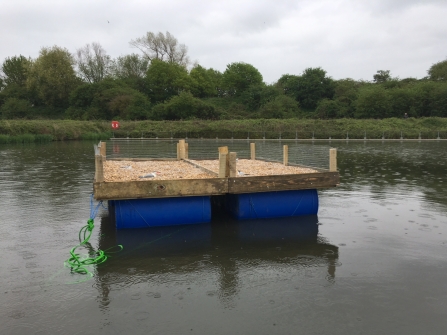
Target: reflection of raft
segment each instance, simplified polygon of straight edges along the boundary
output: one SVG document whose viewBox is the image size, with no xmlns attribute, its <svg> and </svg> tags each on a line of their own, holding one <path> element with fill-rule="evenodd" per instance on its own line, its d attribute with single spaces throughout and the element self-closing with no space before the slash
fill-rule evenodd
<svg viewBox="0 0 447 335">
<path fill-rule="evenodd" d="M 140 229 L 137 234 L 131 230 L 118 230 L 110 235 L 116 235 L 116 240 L 110 243 L 122 244 L 127 253 L 132 254 L 136 257 L 162 257 L 168 254 L 177 254 L 181 257 L 185 253 L 197 251 L 201 253 L 220 253 L 224 251 L 216 251 L 216 246 L 220 250 L 225 246 L 230 249 L 236 245 L 247 250 L 256 249 L 260 246 L 276 248 L 279 244 L 287 248 L 300 249 L 300 245 L 307 242 L 321 246 L 316 242 L 318 237 L 318 216 L 314 215 L 294 217 L 275 219 L 256 219 L 239 221 L 228 217 L 208 223 L 181 227 L 177 226 L 163 226 Z M 261 255 L 263 250 L 258 250 L 253 254 Z M 322 246 L 319 252 L 324 253 L 324 249 Z M 267 258 L 271 257 L 266 253 Z"/>
<path fill-rule="evenodd" d="M 120 179 L 118 174 L 110 172 L 104 168 L 112 166 L 106 159 L 105 143 L 101 142 L 97 150 L 95 159 L 96 165 L 94 187 L 94 195 L 97 200 L 110 200 L 110 207 L 116 220 L 117 229 L 128 228 L 199 223 L 211 221 L 211 196 L 223 196 L 216 198 L 225 203 L 225 207 L 235 218 L 244 219 L 295 216 L 318 214 L 318 197 L 316 189 L 336 186 L 339 182 L 339 174 L 336 169 L 336 149 L 330 149 L 330 170 L 298 166 L 288 162 L 288 147 L 284 145 L 283 162 L 268 162 L 268 173 L 261 167 L 256 167 L 257 161 L 259 166 L 267 166 L 265 161 L 255 159 L 254 143 L 250 144 L 251 154 L 250 166 L 252 170 L 243 175 L 238 174 L 236 153 L 228 152 L 228 147 L 219 147 L 219 160 L 194 161 L 188 160 L 188 144 L 182 139 L 177 146 L 177 159 L 137 159 L 125 158 L 126 164 L 133 164 L 132 170 L 138 170 L 138 163 L 157 162 L 169 163 L 170 169 L 175 170 L 177 163 L 186 164 L 196 171 L 198 178 L 191 174 L 183 175 L 179 173 L 171 174 L 167 171 L 150 179 L 134 177 Z M 116 171 L 130 173 L 125 169 L 118 169 Z"/>
<path fill-rule="evenodd" d="M 206 278 L 216 278 L 220 299 L 236 297 L 247 268 L 259 269 L 272 268 L 276 265 L 289 268 L 295 275 L 310 268 L 314 269 L 313 275 L 320 276 L 331 283 L 335 278 L 339 255 L 339 248 L 331 244 L 318 234 L 318 216 L 306 216 L 275 219 L 243 220 L 235 220 L 226 217 L 213 219 L 211 223 L 181 226 L 143 228 L 137 231 L 128 229 L 116 230 L 110 227 L 110 217 L 101 218 L 101 232 L 105 235 L 99 242 L 99 248 L 106 249 L 117 244 L 122 244 L 124 248 L 106 267 L 97 267 L 97 287 L 105 304 L 114 285 L 131 280 L 133 285 L 140 283 L 154 285 L 158 282 L 180 281 L 195 280 L 200 281 Z M 271 271 L 255 271 L 258 279 Z"/>
</svg>

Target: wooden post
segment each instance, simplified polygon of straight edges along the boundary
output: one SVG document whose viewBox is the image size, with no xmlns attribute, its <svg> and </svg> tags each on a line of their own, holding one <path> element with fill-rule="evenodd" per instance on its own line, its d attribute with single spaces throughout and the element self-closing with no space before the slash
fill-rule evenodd
<svg viewBox="0 0 447 335">
<path fill-rule="evenodd" d="M 283 163 L 286 167 L 288 164 L 288 145 L 283 145 Z"/>
<path fill-rule="evenodd" d="M 183 139 L 184 140 L 180 140 L 179 143 L 180 159 L 185 159 L 185 140 Z"/>
<path fill-rule="evenodd" d="M 227 177 L 227 162 L 228 154 L 224 153 L 223 153 L 219 155 L 219 172 L 218 176 L 219 178 L 223 178 Z"/>
<path fill-rule="evenodd" d="M 255 156 L 255 143 L 250 143 L 250 156 L 251 160 L 255 160 L 256 159 Z"/>
<path fill-rule="evenodd" d="M 177 145 L 177 158 L 178 160 L 185 159 L 185 150 L 186 152 L 185 145 L 185 140 L 179 140 L 179 143 Z"/>
<path fill-rule="evenodd" d="M 104 156 L 100 155 L 95 155 L 95 182 L 103 182 L 104 180 L 103 164 Z"/>
<path fill-rule="evenodd" d="M 220 147 L 218 148 L 219 152 L 219 156 L 221 154 L 226 154 L 230 153 L 228 151 L 228 146 L 222 146 L 224 147 Z"/>
<path fill-rule="evenodd" d="M 187 142 L 185 142 L 185 148 L 184 146 L 185 150 L 184 155 L 185 157 L 183 158 L 188 159 L 188 149 L 189 147 Z"/>
<path fill-rule="evenodd" d="M 100 144 L 100 155 L 104 156 L 104 161 L 106 158 L 106 142 L 101 141 Z"/>
<path fill-rule="evenodd" d="M 337 170 L 337 149 L 333 148 L 329 150 L 329 171 L 332 172 L 336 172 Z"/>
<path fill-rule="evenodd" d="M 229 159 L 228 146 L 218 147 L 219 153 L 219 178 L 225 178 L 229 176 Z"/>
<path fill-rule="evenodd" d="M 237 175 L 237 170 L 236 163 L 237 153 L 235 152 L 230 152 L 229 155 L 229 177 L 236 177 Z"/>
</svg>

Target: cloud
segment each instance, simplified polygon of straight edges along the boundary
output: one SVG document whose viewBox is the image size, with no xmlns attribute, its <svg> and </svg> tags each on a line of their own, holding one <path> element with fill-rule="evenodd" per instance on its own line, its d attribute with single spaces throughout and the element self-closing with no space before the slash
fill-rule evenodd
<svg viewBox="0 0 447 335">
<path fill-rule="evenodd" d="M 387 0 L 378 0 L 374 1 L 366 2 L 365 8 L 370 8 L 375 14 L 379 13 L 382 14 L 386 14 L 393 15 L 397 13 L 401 13 L 404 11 L 419 7 L 422 7 L 432 5 L 445 5 L 445 0 L 391 0 L 393 1 Z"/>
<path fill-rule="evenodd" d="M 276 81 L 283 73 L 300 74 L 305 68 L 321 66 L 334 78 L 372 79 L 373 74 L 380 69 L 389 69 L 394 76 L 405 77 L 424 77 L 430 65 L 447 57 L 446 39 L 447 31 L 447 3 L 443 0 L 387 0 L 369 1 L 347 0 L 295 0 L 259 1 L 251 0 L 205 1 L 193 0 L 189 1 L 173 0 L 157 1 L 63 0 L 43 0 L 37 1 L 7 0 L 2 3 L 0 14 L 1 43 L 0 59 L 21 54 L 36 58 L 41 47 L 57 45 L 66 48 L 72 52 L 88 43 L 99 42 L 112 57 L 138 52 L 129 46 L 129 41 L 142 36 L 147 32 L 169 32 L 188 47 L 191 59 L 196 60 L 203 66 L 224 71 L 227 64 L 240 61 L 252 64 L 262 73 L 266 82 Z"/>
</svg>

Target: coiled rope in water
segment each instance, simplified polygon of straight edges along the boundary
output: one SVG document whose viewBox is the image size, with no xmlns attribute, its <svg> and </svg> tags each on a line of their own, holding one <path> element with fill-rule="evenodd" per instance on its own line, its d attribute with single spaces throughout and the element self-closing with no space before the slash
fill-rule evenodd
<svg viewBox="0 0 447 335">
<path fill-rule="evenodd" d="M 79 238 L 80 243 L 71 249 L 70 252 L 71 257 L 64 262 L 65 266 L 70 267 L 72 272 L 92 276 L 94 275 L 85 267 L 91 265 L 98 265 L 104 263 L 109 257 L 105 252 L 111 253 L 120 252 L 123 248 L 121 244 L 103 251 L 103 250 L 94 251 L 89 242 L 91 236 L 94 228 L 94 220 L 100 207 L 102 205 L 102 201 L 99 202 L 95 208 L 93 205 L 93 194 L 90 201 L 90 218 L 85 226 L 80 229 Z M 82 256 L 74 251 L 78 248 L 82 246 L 84 246 L 88 248 L 90 252 L 89 256 Z M 110 250 L 116 248 L 120 249 L 112 252 Z"/>
</svg>

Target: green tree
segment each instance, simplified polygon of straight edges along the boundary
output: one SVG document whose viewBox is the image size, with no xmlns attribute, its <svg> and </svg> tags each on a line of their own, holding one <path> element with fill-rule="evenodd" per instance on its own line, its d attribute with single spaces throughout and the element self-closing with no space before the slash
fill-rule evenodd
<svg viewBox="0 0 447 335">
<path fill-rule="evenodd" d="M 208 76 L 212 79 L 211 80 L 215 86 L 215 87 L 217 94 L 218 97 L 223 97 L 225 94 L 225 92 L 222 86 L 222 78 L 223 74 L 219 71 L 211 68 L 209 69 L 207 69 Z"/>
<path fill-rule="evenodd" d="M 447 58 L 446 60 L 436 63 L 431 66 L 428 71 L 429 77 L 431 80 L 442 81 L 446 81 L 447 79 Z"/>
<path fill-rule="evenodd" d="M 201 119 L 219 119 L 219 114 L 215 107 L 206 103 L 199 99 L 194 97 L 190 92 L 181 92 L 178 96 L 174 96 L 169 100 L 164 103 L 155 106 L 152 111 L 154 120 L 176 120 L 196 118 Z"/>
<path fill-rule="evenodd" d="M 183 66 L 176 63 L 169 63 L 158 60 L 152 60 L 152 61 L 147 71 L 146 78 L 146 91 L 152 103 L 161 102 L 167 100 L 173 96 L 178 94 L 183 91 L 191 89 L 191 81 L 186 70 Z"/>
<path fill-rule="evenodd" d="M 147 59 L 136 54 L 131 54 L 129 55 L 121 56 L 116 59 L 112 61 L 110 72 L 113 78 L 121 80 L 131 87 L 143 93 L 146 93 L 145 86 L 145 80 L 147 69 L 148 71 L 149 62 Z"/>
<path fill-rule="evenodd" d="M 356 108 L 354 116 L 357 118 L 367 118 L 380 119 L 388 117 L 391 109 L 391 105 L 390 98 L 388 90 L 385 89 L 381 86 L 372 85 L 368 86 L 365 86 L 360 89 L 355 105 Z"/>
<path fill-rule="evenodd" d="M 396 89 L 401 88 L 405 85 L 397 78 L 394 78 L 382 84 L 384 88 L 389 89 Z"/>
<path fill-rule="evenodd" d="M 76 62 L 79 76 L 85 81 L 91 83 L 95 83 L 101 81 L 109 75 L 110 71 L 111 64 L 111 60 L 110 56 L 106 54 L 106 52 L 99 43 L 92 43 L 91 45 L 87 44 L 82 48 L 78 49 L 76 53 Z"/>
<path fill-rule="evenodd" d="M 191 93 L 196 97 L 201 98 L 205 98 L 214 97 L 218 95 L 218 89 L 220 86 L 220 79 L 221 75 L 219 72 L 212 69 L 206 69 L 199 65 L 197 65 L 190 71 L 191 85 Z"/>
<path fill-rule="evenodd" d="M 374 75 L 373 76 L 373 81 L 376 83 L 384 83 L 392 79 L 390 74 L 390 70 L 378 70 L 376 74 Z"/>
<path fill-rule="evenodd" d="M 302 74 L 297 81 L 297 87 L 295 92 L 294 92 L 296 100 L 298 101 L 303 108 L 310 109 L 315 109 L 317 105 L 319 100 L 326 98 L 331 99 L 334 93 L 334 83 L 332 78 L 326 76 L 326 71 L 319 67 L 317 68 L 308 68 L 304 70 Z"/>
<path fill-rule="evenodd" d="M 362 84 L 350 78 L 345 78 L 347 79 L 343 79 L 335 81 L 334 90 L 334 99 L 349 106 L 357 99 L 358 91 Z"/>
<path fill-rule="evenodd" d="M 431 103 L 432 116 L 447 117 L 447 82 L 442 82 L 444 83 L 437 83 L 436 87 L 432 92 L 432 105 Z"/>
<path fill-rule="evenodd" d="M 326 98 L 332 98 L 334 91 L 334 83 L 332 79 L 326 76 L 326 71 L 320 68 L 306 68 L 301 76 L 287 74 L 282 76 L 275 85 L 287 95 L 293 98 L 301 104 L 299 105 L 306 109 L 315 109 L 319 100 Z"/>
<path fill-rule="evenodd" d="M 405 113 L 411 116 L 415 116 L 414 111 L 415 101 L 416 97 L 413 90 L 407 86 L 403 88 L 397 88 L 388 90 L 388 94 L 390 99 L 390 111 L 388 115 L 390 117 L 403 117 Z"/>
<path fill-rule="evenodd" d="M 334 103 L 329 103 L 326 98 L 321 101 L 322 105 L 319 102 L 317 109 L 320 108 L 320 112 L 323 107 L 326 111 L 324 113 L 328 118 L 337 117 L 352 117 L 354 114 L 355 107 L 354 105 L 357 98 L 360 87 L 371 84 L 363 82 L 359 82 L 349 78 L 348 78 L 335 81 L 334 92 Z M 335 108 L 339 108 L 339 111 L 336 112 L 334 117 L 334 112 Z"/>
<path fill-rule="evenodd" d="M 411 77 L 408 77 L 400 80 L 401 86 L 402 87 L 408 86 L 409 85 L 413 85 L 417 83 L 419 79 Z"/>
<path fill-rule="evenodd" d="M 1 107 L 0 112 L 4 119 L 12 119 L 25 118 L 29 117 L 32 113 L 32 108 L 29 101 L 27 100 L 15 98 L 8 98 L 5 102 Z"/>
<path fill-rule="evenodd" d="M 298 91 L 300 84 L 300 77 L 295 75 L 286 74 L 281 76 L 276 85 L 283 93 L 295 99 L 297 99 L 296 91 L 297 92 Z"/>
<path fill-rule="evenodd" d="M 319 101 L 315 112 L 317 116 L 322 119 L 329 119 L 338 118 L 349 117 L 350 113 L 347 105 L 338 100 L 323 99 Z"/>
<path fill-rule="evenodd" d="M 189 58 L 187 54 L 187 47 L 183 44 L 179 44 L 176 38 L 167 31 L 165 36 L 162 32 L 155 34 L 152 32 L 147 32 L 145 36 L 130 41 L 130 45 L 137 48 L 143 52 L 145 58 L 151 61 L 156 60 L 165 61 L 169 63 L 174 63 L 186 67 L 189 63 Z"/>
<path fill-rule="evenodd" d="M 16 56 L 5 59 L 0 69 L 0 94 L 3 95 L 4 99 L 13 98 L 29 100 L 30 96 L 30 92 L 27 90 L 26 83 L 30 66 L 32 61 L 21 55 L 20 56 Z"/>
<path fill-rule="evenodd" d="M 414 106 L 414 115 L 411 116 L 420 117 L 429 117 L 431 114 L 431 93 L 435 88 L 435 82 L 431 81 L 422 81 L 411 87 L 415 97 Z"/>
<path fill-rule="evenodd" d="M 251 65 L 246 63 L 239 62 L 229 64 L 226 69 L 222 76 L 222 85 L 227 95 L 232 96 L 239 96 L 252 85 L 261 85 L 263 82 L 263 78 L 261 74 L 255 67 Z"/>
<path fill-rule="evenodd" d="M 136 78 L 141 79 L 145 78 L 147 70 L 148 70 L 149 62 L 148 60 L 136 54 L 131 54 L 129 55 L 121 56 L 116 59 L 112 61 L 111 69 L 111 73 L 115 78 L 122 79 L 132 79 Z"/>
<path fill-rule="evenodd" d="M 149 101 L 145 95 L 129 87 L 124 88 L 116 88 L 103 91 L 99 98 L 101 105 L 108 109 L 109 118 L 116 118 L 116 117 L 127 120 L 143 120 L 149 117 L 151 106 Z"/>
<path fill-rule="evenodd" d="M 447 110 L 447 83 L 442 81 L 441 82 L 427 81 L 422 81 L 411 87 L 414 95 L 414 103 L 411 115 L 419 117 L 423 117 L 438 116 L 447 117 L 446 108 Z"/>
<path fill-rule="evenodd" d="M 84 84 L 73 91 L 70 97 L 70 107 L 66 113 L 66 117 L 74 119 L 94 119 L 109 120 L 116 118 L 131 120 L 139 120 L 148 118 L 151 107 L 149 100 L 146 96 L 122 82 L 109 79 L 105 79 L 99 83 L 89 84 Z"/>
<path fill-rule="evenodd" d="M 437 83 L 431 93 L 431 115 L 429 116 L 443 117 L 447 117 L 447 82 L 439 82 L 441 83 Z"/>
<path fill-rule="evenodd" d="M 241 95 L 239 101 L 243 103 L 247 108 L 248 110 L 252 111 L 256 111 L 263 106 L 272 101 L 278 96 L 280 95 L 280 92 L 276 86 L 272 85 L 267 85 L 263 83 L 260 84 L 252 85 L 247 88 Z"/>
<path fill-rule="evenodd" d="M 13 84 L 20 86 L 25 86 L 28 72 L 31 61 L 27 58 L 21 55 L 19 56 L 9 57 L 5 59 L 3 63 L 1 69 L 0 76 L 3 80 L 5 86 Z"/>
<path fill-rule="evenodd" d="M 299 103 L 293 98 L 286 95 L 281 94 L 269 101 L 261 107 L 259 115 L 263 118 L 271 119 L 272 118 L 278 118 L 280 119 L 296 117 L 299 111 Z"/>
<path fill-rule="evenodd" d="M 27 79 L 27 88 L 35 91 L 45 106 L 56 108 L 64 108 L 68 107 L 69 94 L 81 83 L 76 75 L 73 67 L 75 63 L 74 59 L 67 49 L 56 46 L 50 48 L 42 48 L 38 57 L 33 63 L 30 68 L 29 75 Z"/>
</svg>

